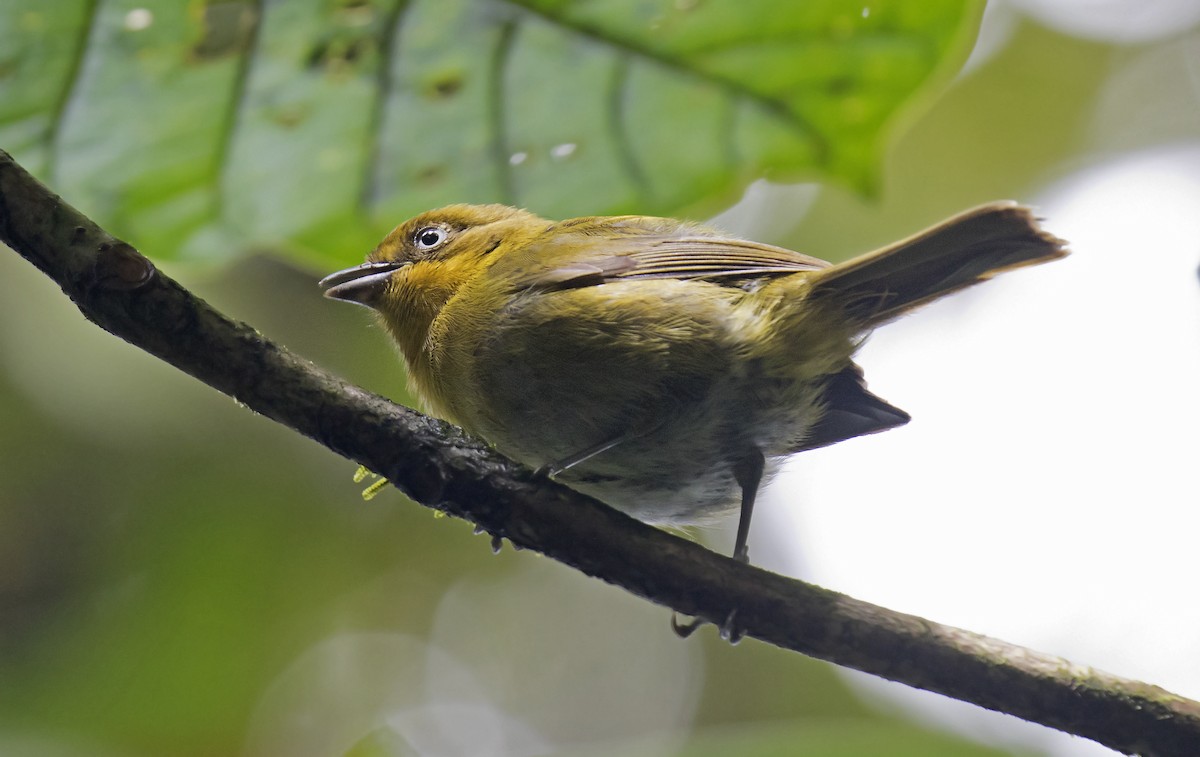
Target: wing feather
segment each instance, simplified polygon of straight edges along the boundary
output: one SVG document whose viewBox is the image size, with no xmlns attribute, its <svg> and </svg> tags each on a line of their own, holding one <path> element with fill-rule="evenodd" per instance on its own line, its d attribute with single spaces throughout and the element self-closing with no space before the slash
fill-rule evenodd
<svg viewBox="0 0 1200 757">
<path fill-rule="evenodd" d="M 563 289 L 598 285 L 614 281 L 644 279 L 671 279 L 740 280 L 770 277 L 826 268 L 830 263 L 788 249 L 732 238 L 696 234 L 696 227 L 681 227 L 687 236 L 663 234 L 660 226 L 640 235 L 624 225 L 615 235 L 607 236 L 590 227 L 553 236 L 542 244 L 546 260 L 570 258 L 570 263 L 531 273 L 520 282 L 524 288 Z M 562 255 L 561 250 L 569 245 L 570 255 Z"/>
</svg>

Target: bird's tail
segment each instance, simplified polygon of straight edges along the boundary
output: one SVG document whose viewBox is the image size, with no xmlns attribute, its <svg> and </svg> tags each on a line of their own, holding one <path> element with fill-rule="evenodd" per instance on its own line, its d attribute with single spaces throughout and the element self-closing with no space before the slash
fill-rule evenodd
<svg viewBox="0 0 1200 757">
<path fill-rule="evenodd" d="M 866 329 L 887 321 L 925 303 L 985 280 L 1001 272 L 1060 258 L 1066 255 L 1065 242 L 1040 229 L 1030 209 L 1011 202 L 998 202 L 981 206 L 958 215 L 914 236 L 881 249 L 814 273 L 810 277 L 812 298 L 832 298 L 850 318 Z"/>
</svg>

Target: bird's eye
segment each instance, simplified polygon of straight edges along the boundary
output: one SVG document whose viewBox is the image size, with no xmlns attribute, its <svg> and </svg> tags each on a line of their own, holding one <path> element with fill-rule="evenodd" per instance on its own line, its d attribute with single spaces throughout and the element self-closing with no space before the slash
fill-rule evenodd
<svg viewBox="0 0 1200 757">
<path fill-rule="evenodd" d="M 415 243 L 418 248 L 426 250 L 433 249 L 441 245 L 447 240 L 448 236 L 447 231 L 440 227 L 427 227 L 419 230 L 414 236 Z"/>
</svg>

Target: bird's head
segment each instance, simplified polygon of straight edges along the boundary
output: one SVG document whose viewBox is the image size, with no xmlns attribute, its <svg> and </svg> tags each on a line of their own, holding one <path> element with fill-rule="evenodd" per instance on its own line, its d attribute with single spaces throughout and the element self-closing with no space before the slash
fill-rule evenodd
<svg viewBox="0 0 1200 757">
<path fill-rule="evenodd" d="M 326 297 L 366 306 L 385 314 L 413 298 L 439 307 L 465 282 L 485 268 L 487 257 L 507 244 L 523 242 L 546 227 L 547 223 L 527 211 L 498 204 L 480 205 L 459 205 L 445 207 L 420 214 L 394 228 L 368 256 L 364 264 L 330 274 L 320 282 Z"/>
</svg>

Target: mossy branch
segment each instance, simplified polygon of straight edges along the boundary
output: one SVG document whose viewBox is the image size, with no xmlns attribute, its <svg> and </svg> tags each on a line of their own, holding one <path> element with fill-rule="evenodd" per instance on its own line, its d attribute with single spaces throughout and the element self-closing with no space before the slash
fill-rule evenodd
<svg viewBox="0 0 1200 757">
<path fill-rule="evenodd" d="M 58 283 L 88 319 L 115 335 L 155 355 L 262 414 L 381 474 L 419 503 L 471 521 L 487 531 L 677 611 L 723 626 L 775 645 L 1089 738 L 1122 752 L 1164 756 L 1196 755 L 1200 749 L 1200 704 L 1154 686 L 1113 676 L 984 636 L 882 608 L 717 555 L 696 544 L 645 525 L 559 485 L 541 479 L 458 430 L 347 383 L 262 337 L 252 327 L 225 317 L 166 276 L 131 246 L 114 238 L 32 178 L 8 154 L 0 151 L 0 239 Z"/>
</svg>

